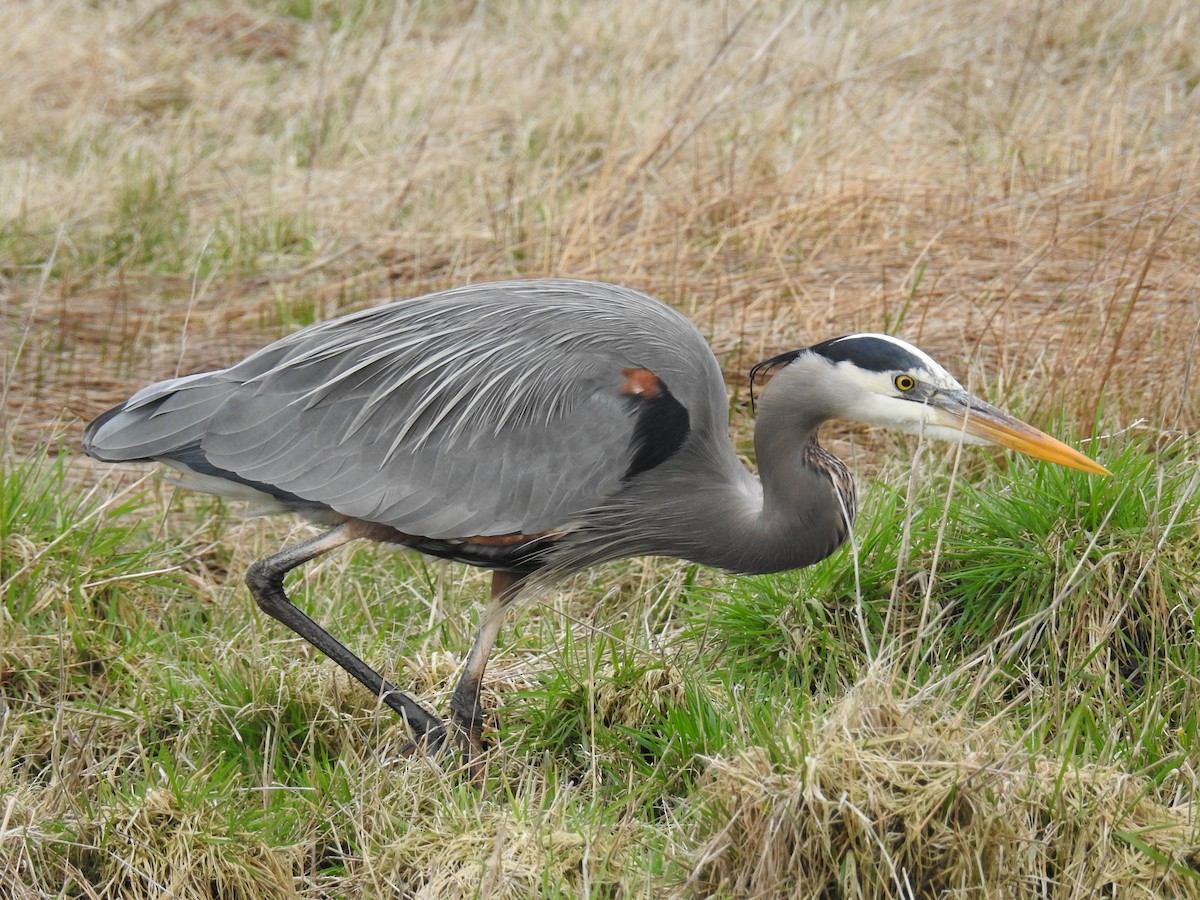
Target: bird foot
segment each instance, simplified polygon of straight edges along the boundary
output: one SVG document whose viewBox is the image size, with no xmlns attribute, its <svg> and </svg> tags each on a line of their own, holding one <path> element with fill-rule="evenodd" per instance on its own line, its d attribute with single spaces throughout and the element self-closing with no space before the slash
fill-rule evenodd
<svg viewBox="0 0 1200 900">
<path fill-rule="evenodd" d="M 400 749 L 399 753 L 402 757 L 410 758 L 419 754 L 432 757 L 439 756 L 448 749 L 447 730 L 444 725 L 440 724 L 421 734 L 417 735 Z"/>
<path fill-rule="evenodd" d="M 485 749 L 482 739 L 482 719 L 464 722 L 453 716 L 450 723 L 434 727 L 405 744 L 399 751 L 400 757 L 409 758 L 419 755 L 439 757 L 448 752 L 450 743 L 447 739 L 449 731 L 453 730 L 462 755 L 463 765 L 472 784 L 478 786 L 483 782 Z"/>
</svg>

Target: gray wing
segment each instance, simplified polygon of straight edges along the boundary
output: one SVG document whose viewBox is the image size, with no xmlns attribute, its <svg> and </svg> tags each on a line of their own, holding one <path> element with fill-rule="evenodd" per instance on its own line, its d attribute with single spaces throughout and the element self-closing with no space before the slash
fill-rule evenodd
<svg viewBox="0 0 1200 900">
<path fill-rule="evenodd" d="M 84 449 L 101 459 L 176 459 L 195 470 L 262 487 L 294 509 L 309 504 L 430 538 L 536 533 L 565 525 L 619 491 L 624 480 L 680 446 L 692 429 L 724 414 L 724 390 L 715 358 L 694 326 L 669 308 L 629 289 L 586 282 L 540 280 L 471 286 L 363 311 L 300 331 L 224 370 L 170 381 L 145 389 L 89 427 Z M 632 372 L 651 372 L 663 395 L 647 397 Z"/>
</svg>

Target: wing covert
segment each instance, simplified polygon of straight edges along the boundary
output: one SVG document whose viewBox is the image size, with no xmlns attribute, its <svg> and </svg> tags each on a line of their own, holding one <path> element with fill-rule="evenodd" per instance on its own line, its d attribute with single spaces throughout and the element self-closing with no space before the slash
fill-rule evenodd
<svg viewBox="0 0 1200 900">
<path fill-rule="evenodd" d="M 465 288 L 378 308 L 298 332 L 214 376 L 225 394 L 200 439 L 200 450 L 211 465 L 329 507 L 345 515 L 389 525 L 402 532 L 434 538 L 534 533 L 560 527 L 616 492 L 634 464 L 635 439 L 646 403 L 628 393 L 626 371 L 670 367 L 672 355 L 695 353 L 697 341 L 720 378 L 708 346 L 685 318 L 635 292 L 597 285 L 623 294 L 579 301 L 579 284 L 541 281 Z M 689 430 L 686 398 L 667 438 L 677 450 Z"/>
</svg>

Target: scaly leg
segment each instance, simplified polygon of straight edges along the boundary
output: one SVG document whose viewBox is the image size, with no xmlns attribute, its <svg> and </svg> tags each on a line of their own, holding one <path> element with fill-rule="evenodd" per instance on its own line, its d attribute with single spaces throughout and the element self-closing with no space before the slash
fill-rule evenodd
<svg viewBox="0 0 1200 900">
<path fill-rule="evenodd" d="M 330 658 L 402 717 L 412 729 L 418 744 L 424 744 L 431 752 L 440 749 L 445 739 L 445 728 L 442 722 L 412 697 L 396 688 L 291 602 L 283 589 L 283 578 L 288 571 L 364 534 L 360 522 L 346 522 L 321 535 L 253 563 L 247 572 L 246 580 L 260 609 L 288 627 Z"/>
<path fill-rule="evenodd" d="M 485 609 L 473 644 L 466 661 L 463 672 L 450 699 L 451 720 L 456 727 L 458 739 L 473 777 L 477 780 L 481 774 L 478 760 L 483 751 L 482 732 L 484 714 L 480 698 L 482 680 L 490 654 L 493 648 L 507 607 L 516 597 L 525 581 L 525 576 L 496 569 L 493 574 L 489 604 Z"/>
</svg>

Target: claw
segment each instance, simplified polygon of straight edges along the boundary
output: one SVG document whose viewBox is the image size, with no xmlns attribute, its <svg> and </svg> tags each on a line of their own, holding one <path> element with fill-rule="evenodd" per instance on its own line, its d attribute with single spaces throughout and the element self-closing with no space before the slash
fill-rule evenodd
<svg viewBox="0 0 1200 900">
<path fill-rule="evenodd" d="M 451 725 L 454 729 L 457 744 L 462 755 L 463 769 L 467 772 L 469 783 L 478 788 L 483 784 L 485 769 L 484 764 L 486 753 L 482 740 L 482 730 L 480 726 L 463 728 L 462 723 L 455 721 Z M 417 736 L 400 748 L 399 755 L 404 758 L 412 758 L 418 755 L 436 757 L 449 752 L 448 729 L 446 725 L 438 725 L 422 735 Z"/>
<path fill-rule="evenodd" d="M 422 734 L 418 735 L 404 745 L 399 752 L 402 757 L 409 758 L 419 754 L 432 757 L 441 755 L 447 748 L 447 732 L 444 724 L 438 724 Z"/>
</svg>

